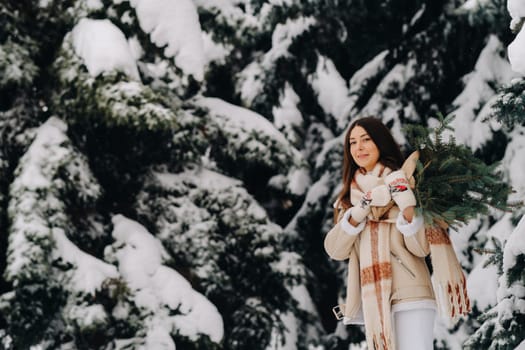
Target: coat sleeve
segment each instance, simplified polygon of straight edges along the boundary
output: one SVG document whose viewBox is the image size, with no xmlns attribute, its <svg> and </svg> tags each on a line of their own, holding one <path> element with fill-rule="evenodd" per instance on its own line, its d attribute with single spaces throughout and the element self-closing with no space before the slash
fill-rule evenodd
<svg viewBox="0 0 525 350">
<path fill-rule="evenodd" d="M 426 238 L 425 228 L 423 227 L 414 235 L 409 237 L 405 236 L 404 237 L 405 244 L 408 250 L 413 254 L 420 257 L 426 257 L 430 252 L 429 244 Z"/>
<path fill-rule="evenodd" d="M 430 252 L 429 242 L 426 237 L 425 228 L 422 216 L 415 216 L 411 223 L 408 223 L 403 217 L 402 213 L 400 212 L 396 221 L 396 225 L 398 229 L 403 235 L 405 245 L 408 250 L 413 254 L 419 257 L 423 257 L 427 256 Z"/>
<path fill-rule="evenodd" d="M 365 221 L 356 227 L 354 227 L 347 221 L 351 214 L 351 209 L 348 209 L 343 215 L 338 218 L 338 222 L 327 234 L 324 241 L 324 246 L 325 250 L 330 257 L 335 260 L 344 260 L 349 258 L 353 246 L 359 234 L 363 229 L 365 225 Z"/>
</svg>

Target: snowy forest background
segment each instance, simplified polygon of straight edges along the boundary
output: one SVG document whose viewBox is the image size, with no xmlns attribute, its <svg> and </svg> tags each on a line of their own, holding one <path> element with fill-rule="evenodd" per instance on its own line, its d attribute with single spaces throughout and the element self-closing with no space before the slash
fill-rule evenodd
<svg viewBox="0 0 525 350">
<path fill-rule="evenodd" d="M 455 115 L 453 136 L 488 164 L 499 162 L 504 178 L 515 190 L 509 200 L 525 199 L 525 28 L 525 3 L 521 0 L 269 0 L 39 0 L 0 0 L 0 349 L 307 349 L 312 350 L 365 349 L 363 330 L 336 323 L 330 308 L 344 300 L 345 263 L 330 261 L 321 244 L 332 223 L 332 205 L 341 183 L 342 137 L 348 124 L 358 116 L 377 115 L 389 126 L 406 154 L 411 150 L 402 128 L 413 123 L 435 127 L 438 114 Z M 471 317 L 452 328 L 441 322 L 436 325 L 435 349 L 525 349 L 525 209 L 519 208 L 507 213 L 495 210 L 450 233 L 467 276 L 474 307 Z"/>
</svg>

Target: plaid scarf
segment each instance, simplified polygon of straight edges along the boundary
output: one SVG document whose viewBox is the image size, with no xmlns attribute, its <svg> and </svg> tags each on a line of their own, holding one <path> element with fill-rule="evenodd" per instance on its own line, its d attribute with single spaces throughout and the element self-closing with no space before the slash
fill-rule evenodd
<svg viewBox="0 0 525 350">
<path fill-rule="evenodd" d="M 369 349 L 394 349 L 395 343 L 393 337 L 390 298 L 392 291 L 392 269 L 391 265 L 389 227 L 393 223 L 387 222 L 368 221 L 369 229 L 361 232 L 359 249 L 360 261 L 360 273 L 361 295 L 366 337 Z M 382 174 L 385 169 L 379 162 L 371 173 L 366 175 L 357 171 L 352 185 L 351 203 L 356 206 L 360 198 L 358 194 L 363 194 L 382 183 Z"/>
<path fill-rule="evenodd" d="M 395 350 L 395 341 L 392 329 L 392 322 L 390 298 L 392 291 L 392 272 L 390 252 L 390 225 L 394 224 L 392 220 L 384 220 L 374 221 L 370 220 L 367 225 L 371 228 L 361 233 L 359 249 L 360 257 L 360 273 L 361 295 L 367 343 L 370 350 Z M 461 316 L 467 314 L 470 310 L 470 304 L 466 289 L 466 281 L 462 270 L 452 246 L 446 230 L 438 227 L 430 227 L 425 230 L 430 247 L 430 252 L 433 271 L 433 285 L 440 314 L 449 317 L 454 323 Z M 383 183 L 382 176 L 389 174 L 390 170 L 379 163 L 370 174 L 356 173 L 351 187 L 364 193 L 376 186 Z M 373 208 L 372 214 L 375 219 L 379 218 L 392 207 L 392 202 L 384 208 Z M 411 156 L 403 167 L 408 177 L 412 177 L 413 169 L 411 162 L 418 158 Z M 359 196 L 351 195 L 351 201 L 354 206 L 360 200 Z"/>
<path fill-rule="evenodd" d="M 467 292 L 466 280 L 463 271 L 453 248 L 446 229 L 437 226 L 427 228 L 425 232 L 430 245 L 430 253 L 433 270 L 432 280 L 437 303 L 440 314 L 449 318 L 451 324 L 455 324 L 461 316 L 466 316 L 471 310 L 470 301 Z"/>
</svg>

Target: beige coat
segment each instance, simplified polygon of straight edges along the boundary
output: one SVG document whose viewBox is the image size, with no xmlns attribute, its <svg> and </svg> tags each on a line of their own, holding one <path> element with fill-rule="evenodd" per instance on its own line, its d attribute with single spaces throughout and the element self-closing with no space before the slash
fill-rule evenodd
<svg viewBox="0 0 525 350">
<path fill-rule="evenodd" d="M 429 271 L 424 258 L 430 253 L 429 243 L 426 237 L 424 225 L 416 234 L 409 236 L 404 236 L 397 228 L 395 223 L 399 213 L 399 209 L 392 200 L 386 208 L 373 208 L 367 219 L 370 220 L 389 222 L 392 275 L 392 287 L 391 304 L 428 299 L 435 299 Z M 340 210 L 337 224 L 326 235 L 324 243 L 325 250 L 332 259 L 341 261 L 348 259 L 348 273 L 346 303 L 344 309 L 344 315 L 350 319 L 354 319 L 361 306 L 360 294 L 360 271 L 359 254 L 361 242 L 359 238 L 361 234 L 351 235 L 345 232 L 341 226 L 341 221 L 344 211 Z M 412 175 L 418 155 L 416 151 L 405 163 L 403 168 L 408 176 Z M 363 230 L 371 230 L 368 221 Z"/>
</svg>

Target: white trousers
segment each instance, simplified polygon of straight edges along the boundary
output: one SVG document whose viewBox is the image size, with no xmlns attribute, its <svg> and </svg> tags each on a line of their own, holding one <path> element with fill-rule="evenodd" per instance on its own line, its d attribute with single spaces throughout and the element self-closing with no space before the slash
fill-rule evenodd
<svg viewBox="0 0 525 350">
<path fill-rule="evenodd" d="M 433 350 L 433 342 L 434 338 L 433 334 L 434 324 L 436 313 L 435 309 L 413 309 L 411 310 L 398 311 L 394 313 L 394 328 L 396 343 L 396 350 Z"/>
</svg>

